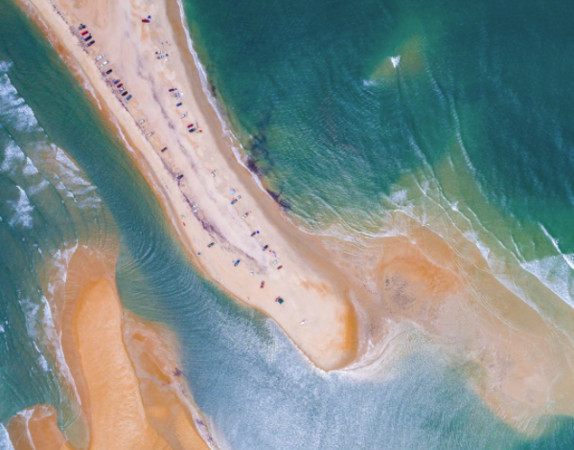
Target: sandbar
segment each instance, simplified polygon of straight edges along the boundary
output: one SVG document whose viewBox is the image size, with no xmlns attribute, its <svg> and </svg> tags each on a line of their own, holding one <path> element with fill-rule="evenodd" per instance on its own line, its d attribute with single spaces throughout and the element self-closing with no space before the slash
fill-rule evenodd
<svg viewBox="0 0 574 450">
<path fill-rule="evenodd" d="M 111 448 L 166 449 L 209 448 L 205 441 L 212 441 L 204 421 L 194 406 L 176 355 L 177 346 L 168 331 L 123 311 L 115 283 L 115 255 L 106 255 L 83 246 L 78 246 L 69 262 L 65 286 L 52 308 L 61 314 L 57 323 L 64 324 L 60 332 L 65 361 L 72 375 L 67 381 L 78 393 L 77 402 L 81 415 L 63 431 L 58 428 L 55 408 L 48 405 L 37 405 L 15 415 L 9 423 L 8 432 L 15 448 L 82 448 L 105 449 Z"/>
</svg>

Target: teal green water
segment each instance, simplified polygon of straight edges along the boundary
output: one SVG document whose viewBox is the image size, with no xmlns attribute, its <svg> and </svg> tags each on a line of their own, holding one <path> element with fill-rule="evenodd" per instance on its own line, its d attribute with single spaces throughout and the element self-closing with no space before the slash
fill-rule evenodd
<svg viewBox="0 0 574 450">
<path fill-rule="evenodd" d="M 571 25 L 563 3 L 530 1 L 517 4 L 496 2 L 435 2 L 363 0 L 359 2 L 322 1 L 268 2 L 237 2 L 190 0 L 186 3 L 192 34 L 204 62 L 245 145 L 277 191 L 281 191 L 297 212 L 310 221 L 325 220 L 327 204 L 333 215 L 348 217 L 348 211 L 378 214 L 381 201 L 402 176 L 427 166 L 434 167 L 453 155 L 453 142 L 464 148 L 467 166 L 487 199 L 523 224 L 543 224 L 560 242 L 563 253 L 574 251 L 574 239 L 569 229 L 572 222 L 573 184 L 572 127 L 569 120 L 573 42 L 568 37 Z M 389 58 L 401 56 L 395 70 Z"/>
<path fill-rule="evenodd" d="M 517 26 L 528 11 L 504 11 L 497 7 L 443 7 L 401 2 L 397 5 L 364 2 L 359 5 L 300 3 L 284 6 L 278 2 L 227 4 L 194 0 L 186 5 L 192 34 L 240 136 L 256 135 L 259 143 L 253 154 L 271 184 L 306 224 L 319 230 L 336 219 L 352 230 L 376 230 L 386 210 L 413 202 L 417 214 L 429 213 L 437 205 L 458 202 L 458 211 L 475 211 L 478 221 L 504 217 L 496 232 L 499 257 L 520 252 L 523 265 L 546 274 L 546 282 L 571 300 L 567 266 L 571 244 L 563 221 L 569 221 L 568 143 L 565 92 L 556 91 L 548 73 L 545 84 L 529 73 L 516 79 L 503 69 L 513 39 L 493 36 L 506 17 L 536 43 L 531 27 Z M 72 392 L 61 383 L 65 367 L 49 355 L 50 322 L 39 274 L 43 262 L 62 259 L 61 251 L 82 241 L 104 246 L 119 239 L 121 250 L 117 273 L 122 303 L 142 316 L 165 323 L 175 331 L 181 343 L 185 374 L 200 408 L 210 417 L 218 439 L 233 448 L 571 448 L 574 443 L 574 421 L 569 418 L 548 418 L 542 437 L 531 440 L 498 421 L 469 389 L 459 369 L 450 365 L 415 333 L 408 334 L 419 345 L 407 356 L 389 364 L 387 375 L 363 381 L 346 372 L 322 373 L 311 367 L 270 320 L 229 300 L 195 273 L 178 249 L 155 199 L 113 136 L 47 42 L 9 0 L 0 1 L 0 389 L 0 421 L 6 423 L 15 412 L 41 401 L 58 406 L 62 428 L 69 427 L 76 415 Z M 562 132 L 562 139 L 511 117 L 512 110 Z M 447 45 L 480 49 L 480 39 L 491 50 L 457 59 Z M 471 175 L 450 186 L 448 161 Z M 507 90 L 521 81 L 533 92 L 524 98 Z M 498 126 L 504 120 L 521 124 L 513 139 L 502 139 L 512 128 Z M 519 108 L 520 102 L 550 102 L 529 112 Z M 526 166 L 540 178 L 536 183 L 522 179 Z M 549 30 L 559 43 L 563 17 Z M 542 178 L 546 163 L 555 168 L 554 177 Z M 397 72 L 387 58 L 402 53 Z M 557 241 L 557 250 L 548 240 L 540 225 Z M 9 447 L 0 427 L 0 448 Z M 418 184 L 428 195 L 412 196 Z M 477 64 L 491 69 L 471 75 Z M 560 49 L 551 46 L 546 57 L 558 54 Z M 507 104 L 497 120 L 489 116 Z M 476 143 L 497 143 L 495 150 Z M 563 104 L 564 118 L 553 102 Z M 508 161 L 492 162 L 493 154 Z"/>
<path fill-rule="evenodd" d="M 518 263 L 572 306 L 573 302 L 574 237 L 571 231 L 574 223 L 573 128 L 570 119 L 574 42 L 569 37 L 572 24 L 563 2 L 471 2 L 362 0 L 358 2 L 325 1 L 265 2 L 237 2 L 190 0 L 185 2 L 191 33 L 201 58 L 241 142 L 273 190 L 280 193 L 282 201 L 315 232 L 385 234 L 386 212 L 402 210 L 441 234 L 447 221 L 491 250 L 489 257 L 506 265 Z"/>
</svg>

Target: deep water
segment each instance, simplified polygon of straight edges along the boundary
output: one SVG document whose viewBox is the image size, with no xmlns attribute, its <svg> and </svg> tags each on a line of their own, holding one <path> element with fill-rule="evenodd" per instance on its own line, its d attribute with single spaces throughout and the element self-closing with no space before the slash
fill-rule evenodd
<svg viewBox="0 0 574 450">
<path fill-rule="evenodd" d="M 58 368 L 42 344 L 49 327 L 40 278 L 41 265 L 58 257 L 58 251 L 84 241 L 101 247 L 117 240 L 122 245 L 116 274 L 123 305 L 144 317 L 166 323 L 179 337 L 185 374 L 198 405 L 210 419 L 219 439 L 233 448 L 570 448 L 574 443 L 574 423 L 570 418 L 548 418 L 545 434 L 533 441 L 501 423 L 468 388 L 459 368 L 446 361 L 416 332 L 406 329 L 404 338 L 416 343 L 408 354 L 391 363 L 375 378 L 366 381 L 349 372 L 322 373 L 311 366 L 269 319 L 251 310 L 238 306 L 193 271 L 169 230 L 160 207 L 113 134 L 48 43 L 10 0 L 0 0 L 0 349 L 0 420 L 5 424 L 16 411 L 42 401 L 57 405 L 64 429 L 74 417 L 74 409 L 60 381 Z M 337 218 L 355 230 L 380 224 L 379 212 L 390 206 L 394 188 L 411 172 L 421 171 L 420 179 L 440 172 L 433 168 L 449 157 L 458 162 L 462 146 L 470 162 L 468 189 L 481 194 L 474 209 L 507 217 L 498 233 L 529 237 L 529 222 L 538 234 L 540 225 L 559 242 L 558 247 L 567 255 L 571 244 L 559 216 L 568 221 L 570 203 L 559 195 L 569 188 L 567 150 L 552 139 L 538 139 L 567 153 L 558 164 L 555 154 L 530 162 L 531 155 L 519 163 L 542 175 L 544 159 L 559 170 L 546 187 L 562 200 L 553 203 L 542 200 L 543 184 L 523 188 L 532 203 L 537 195 L 544 207 L 520 210 L 520 183 L 507 176 L 496 190 L 489 186 L 505 170 L 523 180 L 510 163 L 494 165 L 487 162 L 503 151 L 484 148 L 475 141 L 498 142 L 501 123 L 480 112 L 508 104 L 503 117 L 526 113 L 506 99 L 486 76 L 470 75 L 476 63 L 470 54 L 457 61 L 446 44 L 474 47 L 481 36 L 488 48 L 507 45 L 508 39 L 490 37 L 489 16 L 505 12 L 493 6 L 446 7 L 401 2 L 396 5 L 373 2 L 345 3 L 293 2 L 289 7 L 278 2 L 194 2 L 186 4 L 191 31 L 238 134 L 248 147 L 257 140 L 254 157 L 271 185 L 290 202 L 294 214 L 318 230 Z M 525 262 L 553 256 L 554 247 L 546 241 Z M 529 99 L 563 102 L 566 95 L 544 96 L 542 85 L 529 81 L 540 92 Z M 483 65 L 507 60 L 501 48 L 499 59 L 483 49 Z M 513 81 L 508 72 L 498 69 L 500 87 Z M 465 23 L 472 37 L 458 39 L 451 28 L 465 36 Z M 519 158 L 511 149 L 504 154 L 510 162 Z M 396 69 L 388 57 L 402 55 Z M 555 118 L 557 127 L 566 126 L 566 117 Z M 536 141 L 516 136 L 517 152 L 519 143 Z M 551 119 L 538 108 L 541 123 Z M 539 128 L 524 126 L 523 130 L 536 134 Z M 0 428 L 0 448 L 6 445 Z M 493 134 L 488 140 L 481 127 Z M 564 130 L 562 143 L 570 142 Z M 557 117 L 560 111 L 547 107 Z"/>
</svg>

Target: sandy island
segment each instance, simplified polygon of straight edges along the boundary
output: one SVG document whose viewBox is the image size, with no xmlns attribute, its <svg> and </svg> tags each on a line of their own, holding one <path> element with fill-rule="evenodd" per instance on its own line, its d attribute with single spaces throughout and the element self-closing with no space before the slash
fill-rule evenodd
<svg viewBox="0 0 574 450">
<path fill-rule="evenodd" d="M 66 380 L 71 392 L 77 392 L 81 415 L 66 427 L 65 434 L 58 428 L 56 411 L 51 405 L 37 405 L 22 411 L 12 418 L 7 428 L 15 449 L 39 448 L 148 449 L 207 449 L 204 439 L 211 443 L 211 438 L 205 424 L 193 404 L 174 351 L 177 347 L 170 334 L 123 311 L 115 284 L 115 257 L 80 247 L 73 255 L 68 266 L 66 283 L 53 300 L 52 310 L 58 312 L 57 323 L 65 362 L 73 378 Z"/>
<path fill-rule="evenodd" d="M 475 245 L 453 231 L 451 247 L 421 224 L 399 214 L 393 217 L 410 235 L 367 240 L 362 244 L 310 237 L 285 220 L 281 207 L 259 188 L 250 173 L 233 158 L 231 137 L 224 131 L 201 85 L 201 76 L 190 53 L 179 4 L 174 0 L 112 2 L 108 0 L 19 0 L 29 15 L 33 17 L 124 141 L 132 157 L 158 196 L 168 217 L 196 266 L 230 295 L 270 315 L 313 363 L 326 370 L 348 366 L 347 371 L 361 372 L 376 359 L 386 358 L 382 353 L 397 326 L 407 324 L 421 331 L 449 354 L 492 410 L 508 423 L 531 432 L 542 415 L 555 413 L 574 415 L 574 353 L 571 339 L 497 282 Z"/>
</svg>

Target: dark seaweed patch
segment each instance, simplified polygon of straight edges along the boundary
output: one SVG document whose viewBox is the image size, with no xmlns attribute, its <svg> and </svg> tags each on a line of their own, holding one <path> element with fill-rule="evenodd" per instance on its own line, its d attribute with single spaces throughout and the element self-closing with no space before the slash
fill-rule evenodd
<svg viewBox="0 0 574 450">
<path fill-rule="evenodd" d="M 217 98 L 217 89 L 213 81 L 211 79 L 209 80 L 208 81 L 211 93 L 214 98 Z"/>
<path fill-rule="evenodd" d="M 264 177 L 269 171 L 271 164 L 269 157 L 269 152 L 267 144 L 267 138 L 265 134 L 261 133 L 252 136 L 246 147 L 248 149 L 247 166 L 250 171 L 260 177 Z"/>
<path fill-rule="evenodd" d="M 268 147 L 267 138 L 265 134 L 255 134 L 251 139 L 249 146 L 250 152 L 255 159 L 265 159 L 267 160 L 269 156 L 269 152 Z"/>
<path fill-rule="evenodd" d="M 248 154 L 247 159 L 247 166 L 250 171 L 259 177 L 263 177 L 263 172 L 259 167 L 256 160 Z"/>
<path fill-rule="evenodd" d="M 280 206 L 286 210 L 290 210 L 291 208 L 290 202 L 286 199 L 282 197 L 282 194 L 274 191 L 270 189 L 265 189 L 268 193 Z"/>
</svg>

